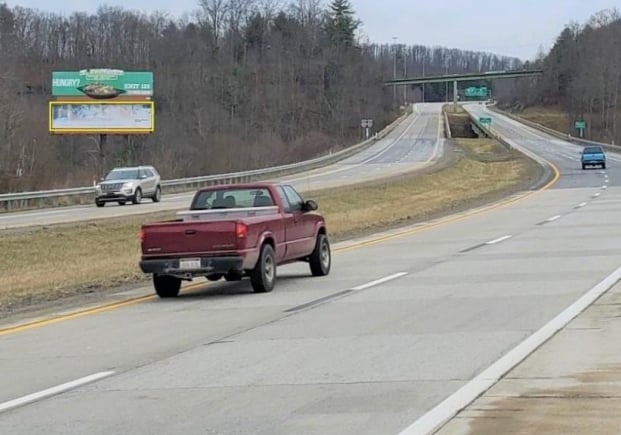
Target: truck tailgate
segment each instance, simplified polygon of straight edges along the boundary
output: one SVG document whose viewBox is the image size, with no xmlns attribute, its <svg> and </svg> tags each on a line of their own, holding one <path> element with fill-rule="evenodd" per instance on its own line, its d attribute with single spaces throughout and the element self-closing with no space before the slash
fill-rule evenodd
<svg viewBox="0 0 621 435">
<path fill-rule="evenodd" d="M 171 222 L 160 224 L 142 225 L 143 236 L 142 248 L 144 256 L 160 256 L 168 254 L 172 256 L 202 254 L 214 254 L 237 249 L 236 221 L 218 221 L 214 222 L 204 221 L 197 222 Z"/>
</svg>

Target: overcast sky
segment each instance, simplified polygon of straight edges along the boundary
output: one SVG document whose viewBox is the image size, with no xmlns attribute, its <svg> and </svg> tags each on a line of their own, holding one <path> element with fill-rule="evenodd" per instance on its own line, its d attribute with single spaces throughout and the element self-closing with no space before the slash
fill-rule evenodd
<svg viewBox="0 0 621 435">
<path fill-rule="evenodd" d="M 485 51 L 528 59 L 535 57 L 540 46 L 549 51 L 556 37 L 567 23 L 573 20 L 583 23 L 594 13 L 607 8 L 621 8 L 621 0 L 350 0 L 359 18 L 363 23 L 362 33 L 375 43 L 391 42 L 393 37 L 398 37 L 398 43 L 437 45 L 468 50 Z M 76 10 L 94 12 L 101 4 L 116 5 L 129 9 L 140 10 L 148 12 L 154 10 L 166 11 L 177 17 L 183 13 L 195 10 L 198 4 L 197 0 L 1 0 L 12 6 L 17 5 L 55 12 L 68 13 Z"/>
</svg>

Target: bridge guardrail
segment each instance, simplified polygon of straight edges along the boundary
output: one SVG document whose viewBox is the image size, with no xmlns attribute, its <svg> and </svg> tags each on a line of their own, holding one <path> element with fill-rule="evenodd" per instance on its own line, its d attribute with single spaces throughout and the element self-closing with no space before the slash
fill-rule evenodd
<svg viewBox="0 0 621 435">
<path fill-rule="evenodd" d="M 621 151 L 621 146 L 613 144 L 594 141 L 575 137 L 570 134 L 563 133 L 538 123 L 528 120 L 509 112 L 494 107 L 491 110 L 501 114 L 510 118 L 558 139 L 581 145 L 596 145 L 616 151 Z"/>
</svg>

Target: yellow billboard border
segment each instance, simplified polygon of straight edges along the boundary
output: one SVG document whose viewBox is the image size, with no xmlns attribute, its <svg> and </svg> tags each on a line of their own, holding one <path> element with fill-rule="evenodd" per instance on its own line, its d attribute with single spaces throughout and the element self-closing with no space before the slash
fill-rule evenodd
<svg viewBox="0 0 621 435">
<path fill-rule="evenodd" d="M 155 109 L 153 100 L 139 101 L 130 100 L 122 101 L 95 101 L 73 100 L 61 100 L 57 101 L 48 101 L 48 129 L 50 134 L 137 134 L 144 134 L 153 133 L 155 129 Z M 147 129 L 133 128 L 135 129 L 123 128 L 104 128 L 100 129 L 92 128 L 52 128 L 52 106 L 62 104 L 100 104 L 98 105 L 107 104 L 120 104 L 124 105 L 147 104 L 151 106 L 151 127 Z"/>
</svg>

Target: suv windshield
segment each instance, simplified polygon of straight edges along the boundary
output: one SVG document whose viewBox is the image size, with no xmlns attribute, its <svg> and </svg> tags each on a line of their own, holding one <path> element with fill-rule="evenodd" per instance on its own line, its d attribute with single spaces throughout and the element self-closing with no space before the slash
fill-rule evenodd
<svg viewBox="0 0 621 435">
<path fill-rule="evenodd" d="M 583 152 L 585 154 L 594 154 L 603 153 L 603 150 L 599 147 L 586 147 Z"/>
<path fill-rule="evenodd" d="M 138 179 L 138 170 L 113 170 L 106 176 L 105 180 L 108 181 L 115 180 L 119 180 Z"/>
</svg>

